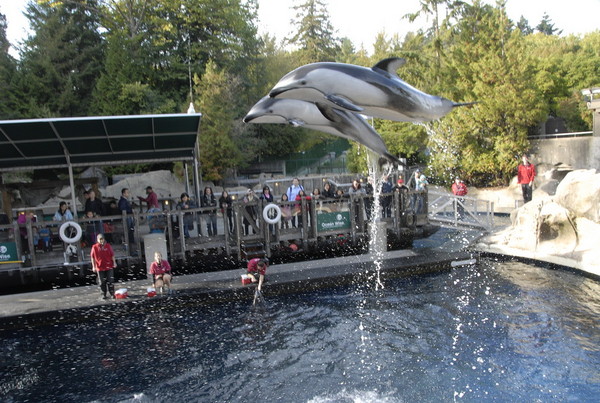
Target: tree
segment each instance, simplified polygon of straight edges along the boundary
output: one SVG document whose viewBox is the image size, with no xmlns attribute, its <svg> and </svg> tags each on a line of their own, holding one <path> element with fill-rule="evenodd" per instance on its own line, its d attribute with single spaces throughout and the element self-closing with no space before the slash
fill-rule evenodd
<svg viewBox="0 0 600 403">
<path fill-rule="evenodd" d="M 10 45 L 6 35 L 7 24 L 5 15 L 0 12 L 0 94 L 3 94 L 0 97 L 0 119 L 7 119 L 19 117 L 16 111 L 16 95 L 13 81 L 15 77 L 17 64 L 15 59 L 8 53 Z"/>
<path fill-rule="evenodd" d="M 460 173 L 477 186 L 507 184 L 513 174 L 518 162 L 518 155 L 528 149 L 527 133 L 529 127 L 538 123 L 546 115 L 546 106 L 539 94 L 534 77 L 533 60 L 529 57 L 521 32 L 513 30 L 504 8 L 482 5 L 480 1 L 475 1 L 473 5 L 466 8 L 462 19 L 453 29 L 456 41 L 448 51 L 451 70 L 448 75 L 454 77 L 455 84 L 452 93 L 455 101 L 476 100 L 480 103 L 471 108 L 458 108 L 439 121 L 429 125 L 431 131 L 430 140 L 431 159 L 430 166 L 438 178 L 447 179 L 454 173 Z"/>
<path fill-rule="evenodd" d="M 329 20 L 329 14 L 322 0 L 302 0 L 302 3 L 297 4 L 292 8 L 296 11 L 295 20 L 291 21 L 292 25 L 296 27 L 296 31 L 291 38 L 287 39 L 289 43 L 298 47 L 299 62 L 302 64 L 324 61 L 334 61 L 339 48 L 339 41 L 334 35 L 334 30 Z"/>
<path fill-rule="evenodd" d="M 200 80 L 196 80 L 196 93 L 199 94 L 198 103 L 203 116 L 199 137 L 200 149 L 200 155 L 203 177 L 208 180 L 218 181 L 222 180 L 228 169 L 233 169 L 240 165 L 242 159 L 241 152 L 233 142 L 235 112 L 230 106 L 235 104 L 240 82 L 238 78 L 218 69 L 216 63 L 209 61 L 206 66 L 206 71 Z"/>
<path fill-rule="evenodd" d="M 89 114 L 92 91 L 100 71 L 104 52 L 102 39 L 99 30 L 100 26 L 98 16 L 89 12 L 87 5 L 96 6 L 96 0 L 87 0 L 86 7 L 82 6 L 83 2 L 69 2 L 53 4 L 29 3 L 26 13 L 34 34 L 26 40 L 21 56 L 22 76 L 20 84 L 24 90 L 22 112 L 24 116 L 41 117 L 48 113 L 57 116 L 80 116 Z"/>
<path fill-rule="evenodd" d="M 544 14 L 541 21 L 536 27 L 537 31 L 546 35 L 558 35 L 562 34 L 562 30 L 558 30 L 560 29 L 554 27 L 554 25 L 551 21 L 550 17 L 545 12 Z"/>
<path fill-rule="evenodd" d="M 527 19 L 523 16 L 521 16 L 519 21 L 518 21 L 516 25 L 523 35 L 529 35 L 533 33 L 533 28 L 531 28 Z"/>
</svg>

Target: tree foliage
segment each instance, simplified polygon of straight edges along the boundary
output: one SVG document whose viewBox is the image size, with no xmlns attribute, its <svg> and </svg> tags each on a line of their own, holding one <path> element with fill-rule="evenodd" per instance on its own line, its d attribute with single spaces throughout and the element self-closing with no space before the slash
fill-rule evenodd
<svg viewBox="0 0 600 403">
<path fill-rule="evenodd" d="M 425 17 L 431 25 L 402 37 L 381 32 L 372 40 L 370 52 L 346 38 L 338 39 L 324 0 L 295 0 L 293 31 L 286 40 L 257 35 L 256 0 L 30 0 L 26 12 L 32 30 L 16 60 L 9 55 L 4 15 L 0 17 L 0 119 L 109 114 L 184 113 L 192 100 L 203 115 L 200 136 L 200 155 L 205 178 L 219 181 L 235 169 L 258 161 L 285 158 L 288 153 L 307 150 L 331 139 L 328 135 L 281 125 L 244 125 L 240 119 L 283 75 L 303 64 L 328 60 L 370 67 L 385 57 L 403 57 L 408 62 L 397 72 L 404 81 L 427 93 L 443 96 L 456 102 L 478 102 L 474 106 L 457 108 L 440 120 L 423 125 L 369 119 L 384 140 L 390 153 L 413 161 L 426 161 L 437 181 L 446 182 L 453 174 L 461 174 L 474 185 L 506 184 L 515 172 L 518 154 L 529 149 L 528 135 L 535 133 L 548 116 L 564 118 L 570 131 L 590 130 L 592 119 L 579 90 L 600 85 L 600 30 L 581 36 L 563 36 L 546 13 L 536 26 L 523 18 L 515 23 L 508 18 L 502 0 L 493 5 L 479 0 L 420 0 L 416 11 L 406 16 L 409 22 Z M 366 170 L 365 148 L 354 143 L 348 157 L 349 167 L 358 173 Z"/>
<path fill-rule="evenodd" d="M 42 4 L 30 3 L 27 8 L 27 15 L 34 33 L 25 42 L 21 58 L 21 79 L 17 85 L 22 95 L 21 114 L 26 117 L 69 116 L 82 116 L 88 114 L 95 84 L 102 67 L 104 46 L 99 30 L 100 26 L 98 17 L 78 2 L 69 2 L 58 6 L 48 3 Z M 88 0 L 87 4 L 96 5 L 96 0 Z"/>
<path fill-rule="evenodd" d="M 298 61 L 303 64 L 321 61 L 335 61 L 335 56 L 338 52 L 339 46 L 339 41 L 335 36 L 333 28 L 329 19 L 329 14 L 325 5 L 322 0 L 300 0 L 293 8 L 296 12 L 296 16 L 292 23 L 296 28 L 296 32 L 288 39 L 288 42 L 298 48 Z"/>
<path fill-rule="evenodd" d="M 234 110 L 230 105 L 235 105 L 237 93 L 240 85 L 239 79 L 218 68 L 215 62 L 210 61 L 206 66 L 206 71 L 201 80 L 196 80 L 196 91 L 199 95 L 198 104 L 203 113 L 202 127 L 199 134 L 200 152 L 200 160 L 204 177 L 209 180 L 218 181 L 222 180 L 228 169 L 234 169 L 241 161 L 241 152 L 233 141 L 235 116 Z"/>
</svg>

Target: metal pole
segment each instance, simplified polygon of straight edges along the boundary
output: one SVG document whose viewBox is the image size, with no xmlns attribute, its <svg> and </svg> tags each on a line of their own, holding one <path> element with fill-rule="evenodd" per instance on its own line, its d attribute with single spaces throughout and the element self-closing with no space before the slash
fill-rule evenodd
<svg viewBox="0 0 600 403">
<path fill-rule="evenodd" d="M 201 174 L 199 175 L 200 166 L 199 163 L 199 146 L 197 142 L 195 150 L 194 151 L 194 187 L 196 199 L 196 204 L 197 202 L 199 206 L 200 198 L 200 189 L 202 186 L 201 180 L 202 180 Z"/>
<path fill-rule="evenodd" d="M 74 218 L 77 218 L 77 210 L 75 192 L 75 187 L 74 182 L 73 171 L 72 166 L 70 161 L 70 157 L 68 153 L 65 148 L 64 152 L 65 152 L 66 159 L 68 166 L 69 177 L 71 190 L 71 205 L 72 213 Z"/>
</svg>

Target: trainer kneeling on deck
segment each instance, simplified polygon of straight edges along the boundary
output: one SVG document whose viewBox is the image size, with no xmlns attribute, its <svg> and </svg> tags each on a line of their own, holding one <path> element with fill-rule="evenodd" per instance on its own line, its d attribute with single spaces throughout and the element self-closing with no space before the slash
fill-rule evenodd
<svg viewBox="0 0 600 403">
<path fill-rule="evenodd" d="M 167 260 L 162 259 L 162 254 L 159 252 L 155 252 L 154 256 L 155 258 L 154 262 L 150 265 L 150 273 L 153 277 L 154 285 L 156 289 L 158 289 L 161 294 L 163 293 L 165 287 L 168 294 L 171 294 L 171 282 L 172 276 L 171 271 L 171 267 Z"/>
<path fill-rule="evenodd" d="M 114 298 L 114 268 L 117 266 L 115 256 L 112 247 L 106 242 L 103 234 L 97 234 L 97 243 L 93 245 L 90 254 L 93 272 L 97 274 L 100 286 L 104 299 Z M 106 294 L 108 290 L 109 295 Z"/>
<path fill-rule="evenodd" d="M 262 285 L 264 281 L 264 278 L 268 264 L 266 260 L 267 259 L 255 258 L 249 261 L 247 265 L 247 270 L 250 277 L 253 283 L 258 282 L 258 290 L 261 291 Z"/>
</svg>

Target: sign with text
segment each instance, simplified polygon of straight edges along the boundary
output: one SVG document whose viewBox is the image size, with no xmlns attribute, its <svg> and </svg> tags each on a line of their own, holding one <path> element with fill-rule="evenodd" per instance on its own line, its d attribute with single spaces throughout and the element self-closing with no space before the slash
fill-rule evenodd
<svg viewBox="0 0 600 403">
<path fill-rule="evenodd" d="M 320 232 L 342 230 L 347 230 L 351 228 L 350 213 L 346 211 L 344 212 L 328 212 L 330 213 L 323 212 L 317 215 L 317 231 Z"/>
<path fill-rule="evenodd" d="M 5 263 L 21 263 L 19 255 L 17 252 L 16 243 L 14 242 L 8 242 L 6 243 L 0 243 L 0 264 Z"/>
</svg>

